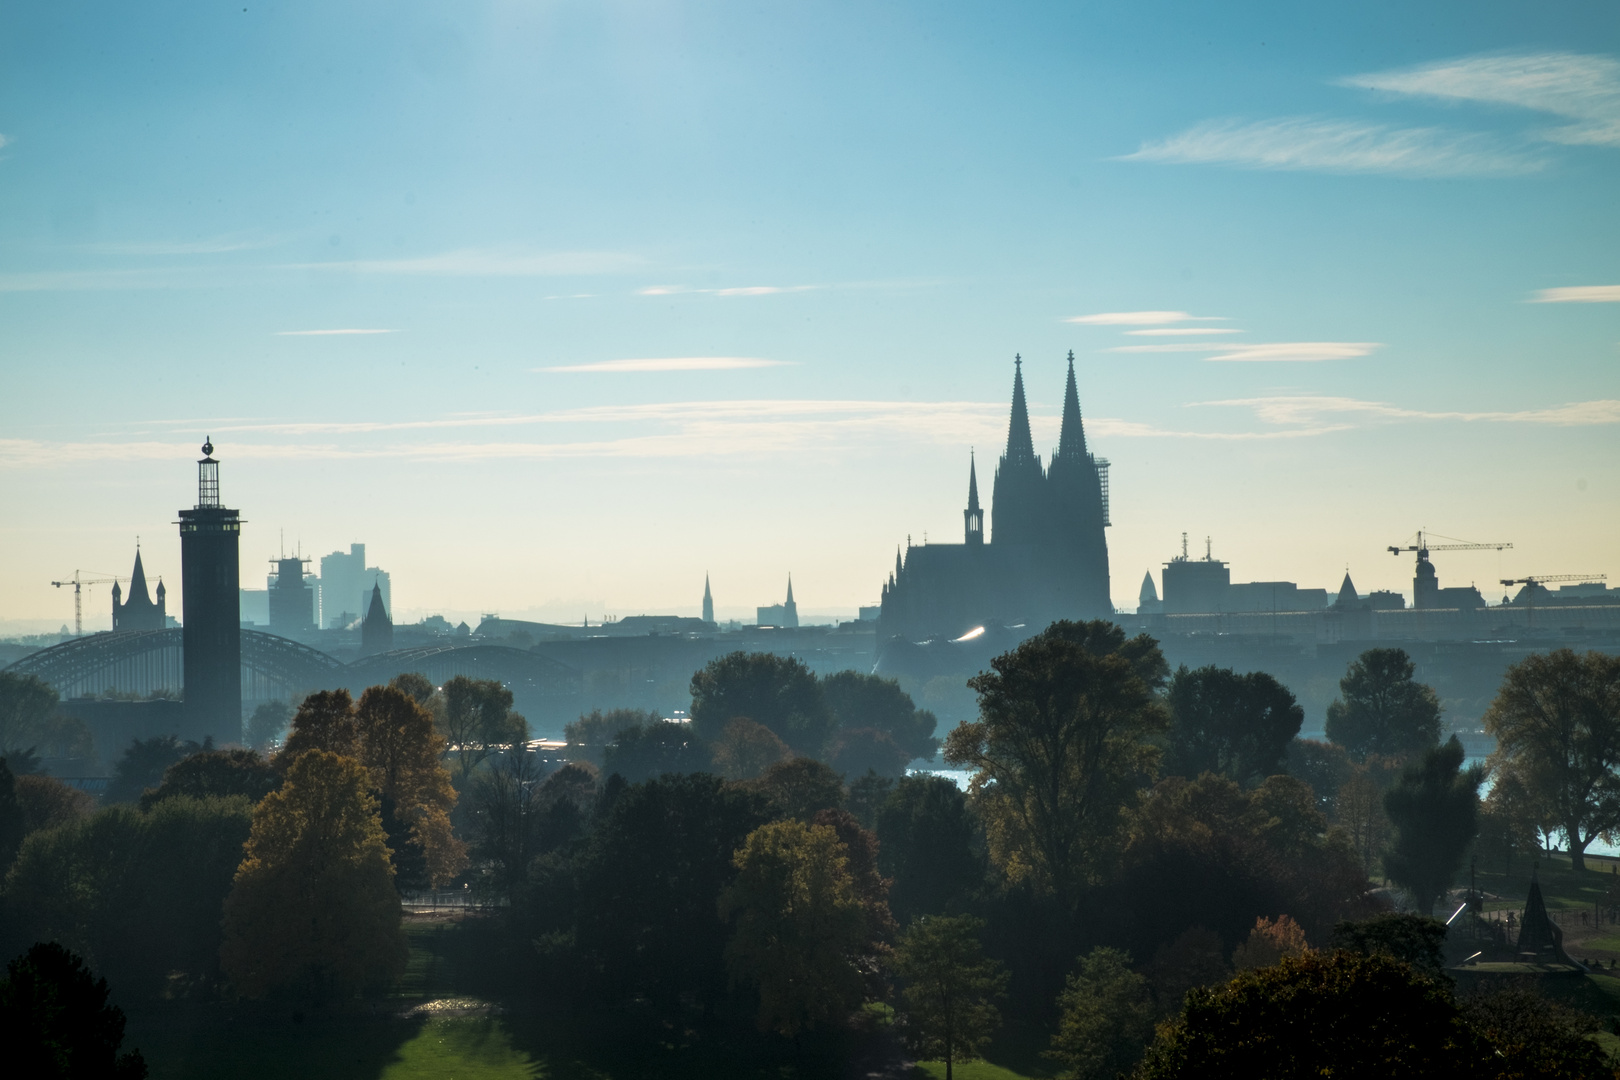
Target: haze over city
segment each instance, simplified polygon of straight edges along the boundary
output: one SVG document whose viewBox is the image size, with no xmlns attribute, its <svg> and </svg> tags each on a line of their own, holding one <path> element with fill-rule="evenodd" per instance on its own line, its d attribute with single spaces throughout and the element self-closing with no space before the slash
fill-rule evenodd
<svg viewBox="0 0 1620 1080">
<path fill-rule="evenodd" d="M 71 598 L 48 584 L 84 567 L 124 574 L 139 535 L 148 573 L 180 592 L 175 510 L 192 504 L 197 445 L 213 437 L 229 505 L 242 507 L 244 585 L 283 548 L 317 556 L 360 540 L 393 576 L 398 620 L 491 613 L 558 621 L 642 613 L 696 614 L 707 572 L 720 618 L 749 618 L 793 577 L 801 612 L 847 618 L 876 600 L 899 543 L 958 538 L 970 447 L 984 468 L 1005 443 L 1013 354 L 1023 355 L 1037 453 L 1056 446 L 1066 354 L 1072 349 L 1091 450 L 1113 462 L 1109 541 L 1114 605 L 1134 609 L 1142 574 L 1207 535 L 1237 579 L 1283 579 L 1332 590 L 1348 567 L 1360 588 L 1411 592 L 1411 561 L 1384 552 L 1421 529 L 1515 548 L 1450 557 L 1440 577 L 1500 599 L 1496 578 L 1612 572 L 1620 507 L 1620 220 L 1612 193 L 1620 136 L 1620 36 L 1604 5 L 1359 5 L 1348 9 L 1150 4 L 1095 8 L 827 4 L 765 11 L 683 4 L 249 5 L 15 9 L 6 14 L 0 70 L 0 501 L 0 618 L 15 633 L 70 623 Z M 100 589 L 85 629 L 110 625 Z"/>
</svg>

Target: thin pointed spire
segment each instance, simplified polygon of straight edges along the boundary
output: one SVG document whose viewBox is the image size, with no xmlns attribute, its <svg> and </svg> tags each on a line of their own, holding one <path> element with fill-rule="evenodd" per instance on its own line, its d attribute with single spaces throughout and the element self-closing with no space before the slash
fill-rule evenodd
<svg viewBox="0 0 1620 1080">
<path fill-rule="evenodd" d="M 1021 355 L 1015 355 L 1015 377 L 1007 443 L 1003 461 L 1021 463 L 1028 462 L 1032 463 L 1036 460 L 1031 433 L 1026 398 L 1021 371 Z"/>
<path fill-rule="evenodd" d="M 130 581 L 129 596 L 130 601 L 134 602 L 138 600 L 142 604 L 150 602 L 140 550 L 138 546 Z"/>
<path fill-rule="evenodd" d="M 792 587 L 791 572 L 788 577 L 787 592 L 785 604 L 789 605 L 794 604 L 793 590 Z"/>
<path fill-rule="evenodd" d="M 1074 367 L 1074 355 L 1071 349 L 1068 355 L 1068 371 L 1059 444 L 1055 459 L 1085 458 L 1087 451 Z"/>
<path fill-rule="evenodd" d="M 976 464 L 973 451 L 970 447 L 970 479 L 968 499 L 968 511 L 977 511 L 981 510 L 976 477 Z"/>
</svg>

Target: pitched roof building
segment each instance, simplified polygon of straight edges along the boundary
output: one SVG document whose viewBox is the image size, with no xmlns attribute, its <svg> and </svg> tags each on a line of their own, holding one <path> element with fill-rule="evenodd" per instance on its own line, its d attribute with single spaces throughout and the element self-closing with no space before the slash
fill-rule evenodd
<svg viewBox="0 0 1620 1080">
<path fill-rule="evenodd" d="M 157 630 L 166 628 L 166 590 L 160 578 L 156 588 L 156 601 L 149 595 L 140 551 L 138 546 L 131 578 L 128 600 L 121 600 L 122 591 L 118 583 L 114 583 L 112 593 L 112 627 L 114 631 L 143 630 Z"/>
</svg>

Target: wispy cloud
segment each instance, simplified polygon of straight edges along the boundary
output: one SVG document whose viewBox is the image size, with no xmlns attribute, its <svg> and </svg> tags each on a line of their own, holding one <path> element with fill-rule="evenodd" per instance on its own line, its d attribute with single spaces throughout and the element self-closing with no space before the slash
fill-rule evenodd
<svg viewBox="0 0 1620 1080">
<path fill-rule="evenodd" d="M 1159 344 L 1115 346 L 1105 351 L 1129 354 L 1150 354 L 1200 352 L 1219 353 L 1204 359 L 1211 361 L 1253 362 L 1311 362 L 1365 356 L 1380 346 L 1377 342 L 1295 342 L 1234 345 L 1226 342 L 1176 342 Z"/>
<path fill-rule="evenodd" d="M 275 336 L 323 336 L 346 335 L 371 335 L 396 333 L 400 331 L 393 329 L 369 328 L 343 328 L 337 329 L 299 330 L 275 332 Z"/>
<path fill-rule="evenodd" d="M 1530 301 L 1534 303 L 1613 303 L 1620 302 L 1620 285 L 1606 285 L 1604 286 L 1581 286 L 1554 288 L 1539 290 Z"/>
<path fill-rule="evenodd" d="M 1282 425 L 1319 425 L 1325 418 L 1350 416 L 1394 420 L 1416 420 L 1545 424 L 1553 426 L 1588 426 L 1620 423 L 1620 400 L 1601 399 L 1537 409 L 1497 411 L 1452 411 L 1412 409 L 1381 402 L 1330 396 L 1276 396 L 1223 400 L 1194 403 L 1201 406 L 1250 408 L 1262 421 Z"/>
<path fill-rule="evenodd" d="M 1312 117 L 1292 117 L 1249 122 L 1228 119 L 1207 121 L 1161 141 L 1148 143 L 1118 160 L 1180 164 L 1211 164 L 1253 169 L 1350 173 L 1380 173 L 1421 177 L 1516 175 L 1541 171 L 1547 163 L 1491 135 L 1451 131 L 1436 127 L 1400 128 L 1357 121 Z"/>
<path fill-rule="evenodd" d="M 1128 330 L 1123 332 L 1129 336 L 1182 336 L 1232 334 L 1241 333 L 1245 331 L 1234 328 L 1221 328 L 1207 327 L 1205 328 L 1165 328 Z"/>
<path fill-rule="evenodd" d="M 96 243 L 81 245 L 80 250 L 100 254 L 143 256 L 175 256 L 219 254 L 245 250 L 256 250 L 274 246 L 282 242 L 279 238 L 233 234 L 228 234 L 191 241 L 157 241 Z"/>
<path fill-rule="evenodd" d="M 1555 115 L 1575 122 L 1536 133 L 1545 140 L 1567 144 L 1620 146 L 1620 61 L 1607 56 L 1548 51 L 1476 55 L 1343 79 L 1340 84 L 1405 96 L 1416 96 L 1456 102 L 1475 102 L 1510 106 Z"/>
<path fill-rule="evenodd" d="M 1197 316 L 1181 311 L 1148 310 L 1140 311 L 1100 313 L 1066 318 L 1065 322 L 1083 325 L 1106 325 L 1111 326 L 1126 325 L 1149 326 L 1191 321 L 1223 321 L 1225 317 L 1207 316 Z"/>
<path fill-rule="evenodd" d="M 205 284 L 204 280 L 196 275 L 188 275 L 163 270 L 131 269 L 127 270 L 73 270 L 0 273 L 0 292 L 68 291 L 166 288 L 178 286 Z"/>
<path fill-rule="evenodd" d="M 501 249 L 464 249 L 428 256 L 394 259 L 341 260 L 292 264 L 286 268 L 343 271 L 373 274 L 512 277 L 577 276 L 609 274 L 632 270 L 644 264 L 645 260 L 637 255 L 618 252 L 585 251 L 540 253 Z"/>
<path fill-rule="evenodd" d="M 815 285 L 773 286 L 764 285 L 718 288 L 698 288 L 670 285 L 654 285 L 637 290 L 637 295 L 646 296 L 658 296 L 704 294 L 722 297 L 742 297 L 763 296 L 814 291 L 824 287 Z"/>
<path fill-rule="evenodd" d="M 792 362 L 748 357 L 671 357 L 623 359 L 539 368 L 534 370 L 548 372 L 582 372 L 605 373 L 699 371 L 731 370 L 786 366 Z"/>
</svg>

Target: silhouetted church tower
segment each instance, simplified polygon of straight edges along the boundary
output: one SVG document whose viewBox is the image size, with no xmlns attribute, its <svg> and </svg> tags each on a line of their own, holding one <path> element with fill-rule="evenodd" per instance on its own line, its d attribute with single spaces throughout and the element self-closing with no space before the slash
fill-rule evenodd
<svg viewBox="0 0 1620 1080">
<path fill-rule="evenodd" d="M 994 477 L 991 508 L 992 542 L 999 544 L 1031 544 L 1040 536 L 1045 477 L 1040 459 L 1034 452 L 1021 369 L 1021 356 L 1015 356 L 1015 376 L 1006 450 L 1000 460 Z"/>
<path fill-rule="evenodd" d="M 1108 557 L 1104 528 L 1109 524 L 1105 486 L 1107 460 L 1099 461 L 1087 448 L 1078 396 L 1073 354 L 1070 350 L 1059 443 L 1046 476 L 1051 518 L 1044 539 L 1050 547 L 1047 560 L 1060 603 L 1066 608 L 1098 614 L 1112 614 Z"/>
<path fill-rule="evenodd" d="M 182 562 L 184 703 L 187 726 L 193 738 L 212 736 L 216 742 L 239 742 L 241 735 L 241 709 L 239 559 L 240 521 L 238 511 L 220 506 L 219 464 L 213 457 L 212 441 L 205 441 L 199 466 L 199 494 L 195 508 L 179 511 Z"/>
<path fill-rule="evenodd" d="M 705 578 L 705 587 L 702 602 L 701 613 L 702 621 L 714 623 L 714 609 L 708 574 Z"/>
<path fill-rule="evenodd" d="M 984 541 L 984 517 L 980 505 L 976 477 L 976 463 L 970 450 L 970 472 L 968 504 L 964 512 L 965 543 L 970 546 L 981 546 Z"/>
<path fill-rule="evenodd" d="M 128 600 L 121 600 L 122 591 L 118 583 L 114 582 L 112 593 L 113 610 L 112 627 L 114 631 L 160 630 L 166 627 L 166 590 L 160 578 L 157 586 L 155 602 L 149 597 L 139 546 L 137 547 Z"/>
<path fill-rule="evenodd" d="M 393 636 L 394 628 L 383 601 L 379 583 L 374 583 L 367 613 L 361 625 L 361 655 L 368 656 L 387 651 L 393 648 Z"/>
</svg>

